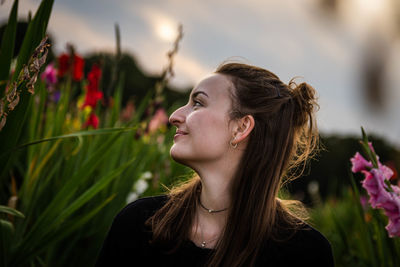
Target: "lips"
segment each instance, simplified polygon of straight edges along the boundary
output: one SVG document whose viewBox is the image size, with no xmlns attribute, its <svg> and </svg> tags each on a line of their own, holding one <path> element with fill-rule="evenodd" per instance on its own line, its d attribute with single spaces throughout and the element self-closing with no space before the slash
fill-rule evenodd
<svg viewBox="0 0 400 267">
<path fill-rule="evenodd" d="M 177 130 L 176 133 L 177 134 L 184 135 L 188 134 L 188 133 L 181 130 Z"/>
<path fill-rule="evenodd" d="M 182 136 L 189 134 L 188 133 L 181 130 L 177 130 L 175 136 L 174 135 L 174 140 L 179 137 Z"/>
</svg>

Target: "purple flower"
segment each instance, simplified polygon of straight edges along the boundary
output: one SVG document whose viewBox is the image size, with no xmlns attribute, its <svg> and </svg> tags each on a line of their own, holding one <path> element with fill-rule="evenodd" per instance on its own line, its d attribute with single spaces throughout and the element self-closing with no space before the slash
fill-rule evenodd
<svg viewBox="0 0 400 267">
<path fill-rule="evenodd" d="M 59 101 L 61 94 L 61 93 L 58 89 L 57 91 L 53 91 L 55 92 L 51 95 L 51 100 L 56 103 Z"/>
<path fill-rule="evenodd" d="M 366 170 L 368 167 L 369 169 L 373 167 L 372 163 L 368 161 L 367 161 L 358 151 L 352 159 L 351 157 L 352 169 L 351 169 L 354 173 Z"/>
</svg>

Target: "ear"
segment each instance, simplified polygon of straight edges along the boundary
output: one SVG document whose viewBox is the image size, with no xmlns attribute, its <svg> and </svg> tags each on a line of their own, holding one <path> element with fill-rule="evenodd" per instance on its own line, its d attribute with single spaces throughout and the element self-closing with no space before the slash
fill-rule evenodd
<svg viewBox="0 0 400 267">
<path fill-rule="evenodd" d="M 237 120 L 234 127 L 232 144 L 234 145 L 241 142 L 242 141 L 250 134 L 253 129 L 255 125 L 255 123 L 254 119 L 252 115 L 247 115 Z"/>
</svg>

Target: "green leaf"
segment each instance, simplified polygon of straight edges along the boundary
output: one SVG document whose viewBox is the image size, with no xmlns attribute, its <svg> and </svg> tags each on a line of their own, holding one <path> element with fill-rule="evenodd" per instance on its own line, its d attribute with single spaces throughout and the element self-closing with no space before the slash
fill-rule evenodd
<svg viewBox="0 0 400 267">
<path fill-rule="evenodd" d="M 27 253 L 25 250 L 23 257 L 14 257 L 12 264 L 16 266 L 19 265 L 23 265 L 26 263 L 30 262 L 30 260 L 40 253 L 47 250 L 56 243 L 61 241 L 82 227 L 91 219 L 105 206 L 115 198 L 115 194 L 109 197 L 103 202 L 86 214 L 79 217 L 79 219 L 66 222 L 61 231 L 50 233 L 46 237 L 41 239 L 39 245 L 29 249 L 31 250 Z"/>
<path fill-rule="evenodd" d="M 22 214 L 22 213 L 17 210 L 14 209 L 7 206 L 0 205 L 0 212 L 2 213 L 6 213 L 17 217 L 24 218 L 26 217 Z"/>
<path fill-rule="evenodd" d="M 54 222 L 54 224 L 61 222 L 86 203 L 95 195 L 109 184 L 114 178 L 118 176 L 129 166 L 137 159 L 135 157 L 129 161 L 125 163 L 102 178 L 95 184 L 79 197 L 70 205 L 64 210 Z"/>
<path fill-rule="evenodd" d="M 34 242 L 39 240 L 47 232 L 54 221 L 64 209 L 68 202 L 74 195 L 80 185 L 90 178 L 95 170 L 102 162 L 103 158 L 108 156 L 109 148 L 121 134 L 118 133 L 112 136 L 98 148 L 95 152 L 90 154 L 90 158 L 76 171 L 73 174 L 62 188 L 51 201 L 44 211 L 40 215 L 31 228 L 25 239 L 19 242 L 23 242 L 22 246 L 34 246 Z M 23 251 L 29 248 L 24 248 Z M 17 244 L 19 247 L 21 244 Z"/>
<path fill-rule="evenodd" d="M 0 219 L 0 265 L 5 267 L 8 266 L 8 259 L 10 256 L 10 244 L 11 242 L 14 229 L 13 225 L 8 221 Z"/>
<path fill-rule="evenodd" d="M 3 35 L 2 40 L 0 51 L 0 81 L 7 80 L 9 75 L 11 61 L 13 57 L 16 36 L 17 24 L 17 20 L 18 0 L 16 0 L 13 4 L 5 31 Z M 0 98 L 3 97 L 5 89 L 6 84 L 2 84 L 0 87 Z"/>
<path fill-rule="evenodd" d="M 27 251 L 34 250 L 42 246 L 40 243 L 43 238 L 49 234 L 60 229 L 59 226 L 71 216 L 75 212 L 81 207 L 89 201 L 98 193 L 103 189 L 116 177 L 120 175 L 127 167 L 131 166 L 136 159 L 135 158 L 130 160 L 108 174 L 103 177 L 95 184 L 82 194 L 76 200 L 63 210 L 61 214 L 56 217 L 49 222 L 39 219 L 32 228 L 30 233 L 27 237 L 16 249 L 18 251 Z M 57 210 L 55 209 L 48 209 L 46 210 L 54 212 Z M 44 219 L 44 214 L 40 217 Z M 55 214 L 54 215 L 50 215 L 52 219 Z M 53 203 L 57 203 L 56 199 Z M 65 197 L 68 199 L 70 197 Z M 35 229 L 40 231 L 35 231 Z"/>
<path fill-rule="evenodd" d="M 24 64 L 27 64 L 34 50 L 39 44 L 44 37 L 54 0 L 43 0 L 40 5 L 32 21 L 30 22 L 18 56 L 17 63 L 14 74 L 11 80 L 12 83 L 19 74 Z M 17 145 L 21 138 L 26 119 L 30 115 L 28 111 L 33 102 L 33 98 L 27 90 L 23 90 L 20 95 L 20 101 L 13 111 L 8 115 L 6 124 L 0 132 L 0 146 L 3 151 L 8 151 Z M 4 201 L 4 199 L 8 194 L 7 182 L 9 170 L 17 159 L 16 154 L 9 155 L 3 153 L 0 157 L 0 200 Z"/>
<path fill-rule="evenodd" d="M 373 266 L 377 266 L 377 259 L 376 259 L 374 246 L 373 237 L 366 224 L 363 219 L 365 215 L 362 206 L 360 202 L 360 194 L 358 189 L 355 183 L 355 181 L 354 177 L 351 172 L 349 173 L 352 187 L 353 191 L 354 189 L 354 193 L 353 200 L 354 200 L 357 212 L 361 221 L 360 225 L 360 229 L 363 238 L 366 242 L 362 244 L 367 247 L 366 248 L 366 252 L 372 257 L 369 257 L 373 260 L 374 264 Z"/>
<path fill-rule="evenodd" d="M 62 139 L 73 138 L 79 138 L 85 136 L 91 136 L 114 133 L 131 131 L 136 129 L 136 127 L 123 127 L 119 128 L 109 128 L 94 130 L 90 130 L 84 131 L 68 134 L 46 138 L 28 142 L 18 146 L 14 148 L 10 151 L 4 152 L 4 153 L 0 155 L 0 157 L 4 157 L 5 156 L 9 153 L 15 150 L 23 148 L 29 146 L 45 142 L 54 141 Z"/>
</svg>

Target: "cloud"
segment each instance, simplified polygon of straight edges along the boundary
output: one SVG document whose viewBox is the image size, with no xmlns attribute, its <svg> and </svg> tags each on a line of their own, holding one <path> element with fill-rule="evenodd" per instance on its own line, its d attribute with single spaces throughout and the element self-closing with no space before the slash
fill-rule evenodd
<svg viewBox="0 0 400 267">
<path fill-rule="evenodd" d="M 174 85 L 179 87 L 183 89 L 194 85 L 207 75 L 214 71 L 213 69 L 206 65 L 200 64 L 196 59 L 191 57 L 192 56 L 182 54 L 178 54 L 176 59 L 175 68 L 176 76 L 171 81 Z"/>
<path fill-rule="evenodd" d="M 68 9 L 58 8 L 53 11 L 49 23 L 49 29 L 50 33 L 53 33 L 56 38 L 57 44 L 56 48 L 60 51 L 66 43 L 72 43 L 82 53 L 87 52 L 91 52 L 94 50 L 114 50 L 115 44 L 113 33 L 112 30 L 109 35 L 104 32 L 99 32 L 93 29 L 84 17 L 76 15 Z"/>
</svg>

